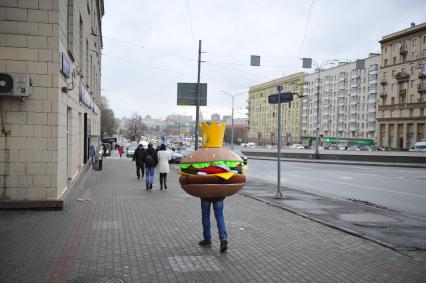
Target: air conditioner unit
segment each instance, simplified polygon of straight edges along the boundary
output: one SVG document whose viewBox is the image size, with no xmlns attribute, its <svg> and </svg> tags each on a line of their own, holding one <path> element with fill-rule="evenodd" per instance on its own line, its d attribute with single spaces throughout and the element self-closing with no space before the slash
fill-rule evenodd
<svg viewBox="0 0 426 283">
<path fill-rule="evenodd" d="M 0 73 L 0 96 L 7 96 L 28 97 L 32 92 L 32 84 L 30 79 L 29 74 L 13 73 Z"/>
</svg>

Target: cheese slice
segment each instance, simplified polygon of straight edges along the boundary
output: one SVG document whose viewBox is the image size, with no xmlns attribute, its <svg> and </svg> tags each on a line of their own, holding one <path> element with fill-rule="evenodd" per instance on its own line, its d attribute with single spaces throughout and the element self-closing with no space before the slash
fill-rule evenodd
<svg viewBox="0 0 426 283">
<path fill-rule="evenodd" d="M 231 178 L 235 173 L 231 172 L 226 172 L 222 173 L 212 174 L 208 174 L 209 176 L 214 175 L 212 176 L 217 176 L 223 179 L 227 180 Z M 178 174 L 190 176 L 202 176 L 200 175 L 189 174 L 181 171 L 177 171 Z"/>
</svg>

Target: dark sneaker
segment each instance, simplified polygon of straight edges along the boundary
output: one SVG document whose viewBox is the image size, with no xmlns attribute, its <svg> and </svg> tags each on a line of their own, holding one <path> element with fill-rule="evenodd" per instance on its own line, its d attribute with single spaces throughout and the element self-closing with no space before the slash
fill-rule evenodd
<svg viewBox="0 0 426 283">
<path fill-rule="evenodd" d="M 225 252 L 228 248 L 227 244 L 228 244 L 227 240 L 220 240 L 220 252 Z"/>
<path fill-rule="evenodd" d="M 199 242 L 199 245 L 205 247 L 211 247 L 212 245 L 212 244 L 211 240 L 203 240 Z"/>
<path fill-rule="evenodd" d="M 137 179 L 140 179 L 140 176 L 137 176 Z"/>
</svg>

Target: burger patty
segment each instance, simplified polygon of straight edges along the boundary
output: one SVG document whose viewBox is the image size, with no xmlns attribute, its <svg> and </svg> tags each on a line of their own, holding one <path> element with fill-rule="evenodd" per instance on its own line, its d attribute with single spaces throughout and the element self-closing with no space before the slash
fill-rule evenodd
<svg viewBox="0 0 426 283">
<path fill-rule="evenodd" d="M 227 180 L 224 179 L 214 175 L 192 175 L 194 176 L 186 175 L 181 175 L 179 179 L 179 181 L 181 185 L 195 184 L 229 184 L 240 183 L 244 183 L 246 182 L 246 178 L 244 175 L 240 174 L 234 174 L 232 177 Z"/>
</svg>

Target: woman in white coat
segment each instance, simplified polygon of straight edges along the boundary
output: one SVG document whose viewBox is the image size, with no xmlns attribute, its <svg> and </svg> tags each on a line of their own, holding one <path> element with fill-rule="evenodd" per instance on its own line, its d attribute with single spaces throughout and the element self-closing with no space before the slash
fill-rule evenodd
<svg viewBox="0 0 426 283">
<path fill-rule="evenodd" d="M 166 148 L 165 144 L 161 144 L 159 151 L 157 152 L 158 162 L 158 169 L 160 177 L 160 190 L 164 189 L 163 188 L 163 184 L 164 184 L 164 188 L 167 189 L 167 174 L 169 171 L 169 161 L 171 160 L 171 156 L 169 152 L 166 149 Z"/>
</svg>

